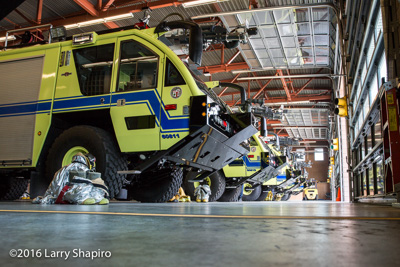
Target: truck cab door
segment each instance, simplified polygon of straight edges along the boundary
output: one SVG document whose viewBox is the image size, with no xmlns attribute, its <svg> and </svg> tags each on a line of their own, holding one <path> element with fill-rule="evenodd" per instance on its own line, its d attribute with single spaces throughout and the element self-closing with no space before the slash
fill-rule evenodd
<svg viewBox="0 0 400 267">
<path fill-rule="evenodd" d="M 163 53 L 150 43 L 136 36 L 120 37 L 117 43 L 117 59 L 115 81 L 116 86 L 111 97 L 111 118 L 114 126 L 115 134 L 122 152 L 139 152 L 160 150 L 160 115 L 163 73 Z"/>
<path fill-rule="evenodd" d="M 90 111 L 94 112 L 101 109 L 108 109 L 110 106 L 110 89 L 112 86 L 113 61 L 115 49 L 115 39 L 97 41 L 96 45 L 68 46 L 61 47 L 61 51 L 53 109 L 53 114 L 62 113 L 67 113 L 80 119 L 81 113 L 74 111 Z"/>
<path fill-rule="evenodd" d="M 162 95 L 161 118 L 161 150 L 167 149 L 176 143 L 181 139 L 188 135 L 189 131 L 189 114 L 190 98 L 192 95 L 191 91 L 185 81 L 184 77 L 174 63 L 167 57 L 165 57 L 165 68 L 164 81 Z"/>
</svg>

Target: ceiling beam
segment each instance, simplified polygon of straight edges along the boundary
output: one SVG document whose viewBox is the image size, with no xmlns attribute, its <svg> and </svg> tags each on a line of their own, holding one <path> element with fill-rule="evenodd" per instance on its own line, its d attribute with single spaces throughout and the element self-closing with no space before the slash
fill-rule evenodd
<svg viewBox="0 0 400 267">
<path fill-rule="evenodd" d="M 38 0 L 37 4 L 37 8 L 36 21 L 38 24 L 41 24 L 42 16 L 43 4 L 43 0 Z"/>
<path fill-rule="evenodd" d="M 283 91 L 283 89 L 281 88 L 266 88 L 264 89 L 266 92 L 273 91 Z M 236 91 L 231 91 L 233 92 L 227 92 L 223 94 L 225 95 L 240 95 L 240 92 Z M 311 88 L 306 90 L 313 90 L 328 91 L 332 91 L 332 89 L 323 89 Z M 260 89 L 253 89 L 249 92 L 252 94 L 252 93 L 256 93 L 257 94 L 262 88 Z M 302 96 L 318 96 L 317 94 L 313 95 L 314 94 L 308 94 L 306 95 L 299 95 Z M 231 81 L 220 81 L 223 82 L 229 82 Z M 256 99 L 254 98 L 256 95 L 251 98 Z M 236 82 L 231 82 L 233 83 L 235 83 Z"/>
<path fill-rule="evenodd" d="M 272 124 L 270 125 L 277 124 L 282 124 L 282 121 L 278 120 L 267 120 L 267 124 Z"/>
<path fill-rule="evenodd" d="M 104 25 L 108 28 L 111 29 L 115 29 L 121 27 L 114 22 L 110 21 L 111 22 L 106 22 L 102 24 Z"/>
<path fill-rule="evenodd" d="M 300 106 L 300 105 L 298 106 L 291 103 L 288 103 L 287 106 L 284 107 L 287 108 L 291 110 L 298 109 L 310 108 L 310 106 Z M 326 106 L 325 108 L 323 107 L 319 107 L 319 109 L 326 109 L 324 110 L 328 111 L 330 110 L 330 106 L 329 108 L 328 105 L 331 103 L 327 103 L 327 108 Z M 277 105 L 279 104 L 275 105 L 269 105 L 269 107 L 273 107 L 280 108 L 281 105 Z"/>
<path fill-rule="evenodd" d="M 3 19 L 10 23 L 14 25 L 14 27 L 18 27 L 16 28 L 21 27 L 21 26 L 16 23 L 15 23 L 9 19 L 7 18 L 5 18 Z"/>
<path fill-rule="evenodd" d="M 110 0 L 103 6 L 102 11 L 107 11 L 112 4 L 113 4 L 115 0 Z"/>
<path fill-rule="evenodd" d="M 308 86 L 315 78 L 314 76 L 313 78 L 311 78 L 298 90 L 295 94 L 296 96 Z M 321 69 L 315 74 L 319 74 L 323 69 Z"/>
<path fill-rule="evenodd" d="M 274 103 L 286 102 L 288 103 L 293 102 L 312 101 L 330 101 L 331 99 L 331 95 L 325 95 L 321 96 L 315 96 L 297 97 L 292 97 L 290 102 L 288 99 L 284 98 L 277 98 L 266 100 L 265 99 L 265 104 Z"/>
<path fill-rule="evenodd" d="M 256 80 L 278 79 L 287 78 L 293 79 L 298 78 L 306 79 L 311 78 L 326 78 L 331 79 L 333 75 L 329 74 L 307 74 L 291 75 L 287 75 L 279 74 L 281 75 L 272 76 L 268 76 L 248 77 L 242 77 L 238 79 L 239 81 Z M 277 70 L 278 72 L 282 73 L 282 70 Z"/>
<path fill-rule="evenodd" d="M 176 1 L 164 0 L 157 0 L 152 2 L 134 1 L 135 5 L 131 6 L 121 7 L 117 5 L 109 8 L 105 11 L 99 11 L 98 18 L 103 18 L 111 16 L 114 16 L 127 13 L 134 13 L 141 12 L 143 8 L 147 7 L 153 10 L 155 9 L 174 6 L 176 7 L 181 5 L 182 3 L 189 2 L 188 0 L 184 0 L 180 2 Z M 52 21 L 52 26 L 58 26 L 72 24 L 90 20 L 86 13 L 81 13 L 70 16 L 66 15 L 64 19 L 60 19 Z M 107 6 L 105 5 L 103 9 Z"/>
<path fill-rule="evenodd" d="M 331 96 L 329 95 L 325 96 L 318 96 L 298 97 L 292 97 L 291 102 L 289 102 L 287 98 L 276 98 L 265 100 L 264 101 L 265 104 L 273 104 L 277 103 L 288 104 L 288 105 L 292 103 L 293 102 L 321 102 L 326 102 L 331 101 Z M 232 106 L 234 105 L 236 101 L 232 100 L 230 101 L 224 101 L 227 105 Z M 295 107 L 290 106 L 291 109 Z M 305 108 L 303 107 L 305 106 L 301 107 L 299 108 Z M 240 100 L 241 99 L 237 100 L 240 101 Z"/>
<path fill-rule="evenodd" d="M 270 80 L 262 86 L 256 93 L 252 98 L 254 99 L 259 95 L 265 90 L 266 90 L 266 88 L 272 80 Z M 252 89 L 250 92 L 251 94 Z M 250 98 L 250 95 L 249 96 Z"/>
<path fill-rule="evenodd" d="M 218 3 L 214 3 L 212 4 L 215 11 L 218 12 L 222 12 L 222 10 L 219 5 Z"/>
<path fill-rule="evenodd" d="M 96 17 L 99 16 L 99 12 L 94 5 L 87 0 L 72 0 L 92 16 Z"/>
<path fill-rule="evenodd" d="M 253 100 L 254 99 L 260 94 L 265 91 L 265 89 L 269 84 L 272 80 L 272 79 L 268 81 L 263 86 L 260 80 L 257 80 L 257 82 L 260 87 L 259 91 L 253 96 Z M 254 72 L 252 72 L 252 74 L 254 77 L 258 77 L 258 75 Z M 265 97 L 266 99 L 267 97 L 266 91 L 264 95 Z"/>
<path fill-rule="evenodd" d="M 286 81 L 284 77 L 282 77 L 281 79 L 280 77 L 283 87 L 283 88 L 286 94 L 287 98 L 288 101 L 291 102 L 291 94 L 290 94 L 288 86 Z M 283 76 L 282 70 L 277 70 L 277 73 L 281 76 Z"/>
<path fill-rule="evenodd" d="M 231 64 L 236 57 L 240 54 L 240 51 L 239 50 L 225 63 L 227 64 Z"/>
<path fill-rule="evenodd" d="M 280 129 L 277 133 L 278 135 L 285 129 Z"/>
<path fill-rule="evenodd" d="M 223 64 L 219 65 L 207 66 L 200 67 L 197 69 L 202 70 L 203 70 L 203 72 L 212 74 L 215 73 L 224 72 L 228 72 L 233 70 L 242 69 L 247 69 L 249 68 L 246 62 L 237 62 L 239 63 Z"/>
<path fill-rule="evenodd" d="M 244 83 L 248 81 L 246 80 L 251 80 L 255 81 L 257 80 L 261 81 L 265 80 L 269 80 L 274 79 L 272 80 L 280 79 L 279 77 L 275 76 L 267 76 L 270 78 L 264 78 L 260 76 L 256 76 L 258 77 L 239 77 L 242 78 L 251 78 L 249 79 L 241 79 L 241 81 L 236 82 L 239 83 Z M 305 76 L 307 77 L 290 78 L 293 80 L 303 80 L 311 78 L 309 77 Z M 324 77 L 326 78 L 323 77 L 319 78 L 317 79 L 319 80 L 331 80 L 330 78 Z M 227 80 L 223 80 L 221 81 L 228 82 L 228 80 Z M 272 77 L 274 78 L 271 78 Z M 251 79 L 252 78 L 254 79 Z"/>
<path fill-rule="evenodd" d="M 278 129 L 291 129 L 289 130 L 295 129 L 299 130 L 308 129 L 314 129 L 312 128 L 321 129 L 327 129 L 329 128 L 325 125 L 321 126 L 321 125 L 317 126 L 276 126 L 273 128 Z"/>
<path fill-rule="evenodd" d="M 249 9 L 253 8 L 251 7 L 255 8 L 259 8 L 259 5 L 257 0 L 249 0 Z"/>
<path fill-rule="evenodd" d="M 206 49 L 205 52 L 209 52 L 214 51 L 222 50 L 224 46 L 223 44 L 213 44 L 209 45 Z"/>
<path fill-rule="evenodd" d="M 291 89 L 291 93 L 295 93 L 295 92 L 292 79 L 290 78 L 289 77 L 287 83 L 290 85 Z M 287 74 L 290 75 L 289 69 L 286 69 Z"/>
<path fill-rule="evenodd" d="M 38 23 L 32 20 L 26 16 L 20 11 L 17 9 L 13 10 L 19 15 L 31 25 L 38 25 Z"/>
</svg>

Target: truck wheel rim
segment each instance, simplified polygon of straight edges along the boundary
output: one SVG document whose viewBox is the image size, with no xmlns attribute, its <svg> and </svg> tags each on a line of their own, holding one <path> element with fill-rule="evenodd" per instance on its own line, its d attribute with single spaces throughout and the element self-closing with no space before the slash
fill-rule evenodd
<svg viewBox="0 0 400 267">
<path fill-rule="evenodd" d="M 88 150 L 85 148 L 81 146 L 75 146 L 68 150 L 65 154 L 62 161 L 62 166 L 64 166 L 69 165 L 72 161 L 73 156 L 80 152 L 80 153 L 84 154 L 88 153 Z"/>
<path fill-rule="evenodd" d="M 211 179 L 208 177 L 204 179 L 206 183 L 210 188 L 211 186 Z M 200 184 L 200 182 L 194 182 L 194 188 L 197 188 Z"/>
<path fill-rule="evenodd" d="M 252 190 L 245 190 L 248 188 L 252 188 L 252 185 L 248 183 L 245 183 L 244 186 L 243 190 L 243 194 L 247 196 L 251 194 L 252 192 Z"/>
</svg>

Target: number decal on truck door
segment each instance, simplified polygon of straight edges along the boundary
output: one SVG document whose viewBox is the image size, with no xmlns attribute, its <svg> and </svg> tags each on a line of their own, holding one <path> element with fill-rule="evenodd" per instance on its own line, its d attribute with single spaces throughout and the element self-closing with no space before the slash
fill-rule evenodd
<svg viewBox="0 0 400 267">
<path fill-rule="evenodd" d="M 162 138 L 165 139 L 180 138 L 179 134 L 164 134 L 163 133 Z"/>
</svg>

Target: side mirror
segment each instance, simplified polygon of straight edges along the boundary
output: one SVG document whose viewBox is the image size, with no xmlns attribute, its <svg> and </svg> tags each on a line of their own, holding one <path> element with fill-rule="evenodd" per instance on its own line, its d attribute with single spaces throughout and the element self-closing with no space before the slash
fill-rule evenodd
<svg viewBox="0 0 400 267">
<path fill-rule="evenodd" d="M 177 29 L 181 28 L 190 30 L 189 37 L 189 57 L 193 62 L 199 66 L 201 65 L 202 56 L 203 50 L 203 38 L 202 31 L 201 27 L 197 24 L 193 22 L 187 21 L 171 21 L 167 22 L 162 22 L 156 26 L 155 33 L 166 31 L 173 29 Z"/>
</svg>

